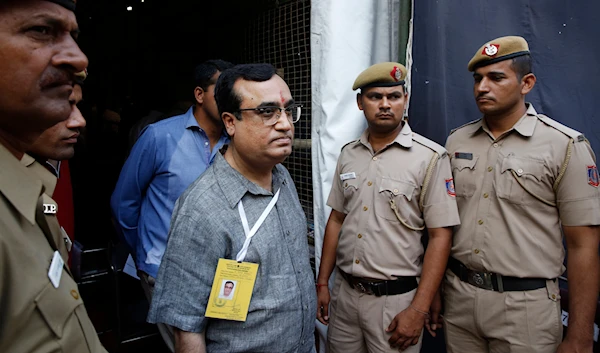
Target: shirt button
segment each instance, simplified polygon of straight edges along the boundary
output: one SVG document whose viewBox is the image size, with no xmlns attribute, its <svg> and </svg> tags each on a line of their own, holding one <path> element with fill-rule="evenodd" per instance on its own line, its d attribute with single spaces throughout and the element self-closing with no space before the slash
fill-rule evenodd
<svg viewBox="0 0 600 353">
<path fill-rule="evenodd" d="M 373 161 L 377 161 L 379 159 L 377 157 L 373 157 Z"/>
<path fill-rule="evenodd" d="M 77 291 L 73 289 L 73 290 L 70 291 L 70 293 L 75 300 L 79 299 L 79 295 Z"/>
<path fill-rule="evenodd" d="M 517 172 L 520 176 L 523 172 L 523 169 L 518 169 Z"/>
<path fill-rule="evenodd" d="M 348 187 L 348 183 L 344 183 L 346 184 L 343 186 Z"/>
<path fill-rule="evenodd" d="M 367 205 L 366 207 L 365 205 L 363 208 L 364 211 L 367 211 L 368 209 Z"/>
<path fill-rule="evenodd" d="M 493 168 L 494 167 L 490 166 L 487 168 L 488 172 L 492 172 Z"/>
<path fill-rule="evenodd" d="M 484 193 L 483 196 L 484 198 L 488 198 L 489 196 L 489 194 L 488 193 Z"/>
<path fill-rule="evenodd" d="M 288 235 L 290 235 L 290 231 L 288 231 L 290 230 L 286 231 L 286 235 L 290 236 Z"/>
<path fill-rule="evenodd" d="M 553 295 L 551 296 L 554 301 L 556 298 L 557 298 L 555 294 L 551 294 Z"/>
<path fill-rule="evenodd" d="M 210 143 L 207 142 L 205 142 L 205 146 L 206 146 Z"/>
<path fill-rule="evenodd" d="M 497 142 L 496 144 L 495 142 L 493 145 L 494 148 L 497 148 L 498 146 Z"/>
<path fill-rule="evenodd" d="M 398 193 L 398 189 L 394 189 L 393 192 L 395 194 L 397 194 Z"/>
<path fill-rule="evenodd" d="M 362 238 L 362 234 L 358 234 L 358 237 L 359 239 Z"/>
<path fill-rule="evenodd" d="M 479 220 L 478 223 L 480 225 L 481 225 L 485 222 L 483 220 Z"/>
<path fill-rule="evenodd" d="M 372 186 L 372 182 L 370 181 L 366 184 L 368 184 L 368 186 Z"/>
<path fill-rule="evenodd" d="M 359 264 L 360 262 L 357 258 L 355 261 L 356 264 Z"/>
<path fill-rule="evenodd" d="M 479 249 L 475 249 L 474 252 L 475 254 L 479 254 L 480 252 L 480 250 Z"/>
</svg>

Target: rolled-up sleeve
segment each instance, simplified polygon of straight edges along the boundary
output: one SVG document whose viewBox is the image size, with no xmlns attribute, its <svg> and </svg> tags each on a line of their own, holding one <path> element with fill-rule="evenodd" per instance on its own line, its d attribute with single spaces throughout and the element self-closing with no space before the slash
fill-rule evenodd
<svg viewBox="0 0 600 353">
<path fill-rule="evenodd" d="M 566 226 L 588 226 L 600 224 L 600 188 L 598 185 L 598 174 L 595 156 L 589 144 L 585 142 L 575 142 L 572 148 L 570 160 L 563 177 L 556 191 L 557 204 L 562 224 Z"/>
<path fill-rule="evenodd" d="M 426 226 L 429 228 L 438 228 L 459 225 L 460 221 L 457 207 L 453 181 L 449 159 L 447 154 L 438 159 L 438 160 L 432 173 L 428 188 L 426 192 L 423 208 L 423 214 Z"/>
</svg>

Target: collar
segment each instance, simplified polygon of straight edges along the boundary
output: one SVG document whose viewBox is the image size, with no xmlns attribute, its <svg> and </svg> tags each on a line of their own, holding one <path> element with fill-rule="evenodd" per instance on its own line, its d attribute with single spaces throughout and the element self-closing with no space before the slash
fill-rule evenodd
<svg viewBox="0 0 600 353">
<path fill-rule="evenodd" d="M 19 213 L 32 224 L 36 224 L 35 216 L 38 199 L 44 190 L 42 182 L 32 173 L 0 143 L 0 162 L 3 166 L 0 170 L 0 177 L 2 181 L 0 184 L 0 191 Z"/>
<path fill-rule="evenodd" d="M 204 130 L 198 123 L 193 113 L 194 106 L 193 106 L 188 109 L 188 111 L 183 114 L 187 117 L 186 120 L 186 129 L 190 129 L 191 128 L 196 127 L 201 130 L 204 131 Z M 227 133 L 225 127 L 224 129 L 223 127 L 221 136 L 229 138 L 229 136 Z"/>
<path fill-rule="evenodd" d="M 407 121 L 405 121 L 403 127 L 400 132 L 397 136 L 394 142 L 397 143 L 406 148 L 411 148 L 413 144 L 413 140 L 412 139 L 413 133 Z"/>
<path fill-rule="evenodd" d="M 35 175 L 39 178 L 42 183 L 44 187 L 44 193 L 52 197 L 54 191 L 56 186 L 57 180 L 57 176 L 53 172 L 54 168 L 51 164 L 46 161 L 42 162 L 37 160 L 26 152 L 21 160 L 21 164 L 25 166 L 28 170 L 33 171 Z M 59 168 L 60 166 L 60 160 L 59 162 Z"/>
<path fill-rule="evenodd" d="M 508 132 L 514 130 L 523 136 L 528 137 L 532 136 L 534 132 L 537 120 L 537 113 L 532 104 L 530 103 L 526 103 L 527 109 L 526 113 L 522 116 Z M 464 127 L 466 132 L 472 135 L 480 131 L 490 132 L 483 118 L 482 118 L 477 121 L 471 124 Z"/>
<path fill-rule="evenodd" d="M 406 148 L 411 148 L 413 144 L 413 140 L 412 139 L 413 133 L 407 121 L 405 121 L 403 126 L 401 130 L 396 137 L 388 146 L 396 143 Z M 359 140 L 364 146 L 371 149 L 371 145 L 368 141 L 369 132 L 368 127 L 362 134 Z M 388 147 L 386 146 L 382 150 Z"/>
<path fill-rule="evenodd" d="M 217 182 L 221 188 L 221 189 L 231 208 L 235 208 L 244 195 L 249 192 L 254 195 L 260 195 L 271 196 L 275 194 L 268 191 L 250 181 L 240 173 L 229 165 L 220 151 L 216 153 L 214 163 L 213 163 L 215 170 L 214 172 L 217 177 Z M 272 171 L 273 173 L 273 190 L 278 190 L 286 183 L 283 173 L 275 166 Z"/>
<path fill-rule="evenodd" d="M 519 120 L 513 127 L 513 129 L 523 136 L 526 137 L 530 137 L 533 135 L 537 121 L 537 113 L 532 104 L 530 103 L 526 103 L 527 109 L 526 113 Z"/>
<path fill-rule="evenodd" d="M 187 117 L 186 120 L 186 129 L 196 127 L 201 129 L 193 113 L 194 105 L 191 106 L 184 115 Z"/>
</svg>

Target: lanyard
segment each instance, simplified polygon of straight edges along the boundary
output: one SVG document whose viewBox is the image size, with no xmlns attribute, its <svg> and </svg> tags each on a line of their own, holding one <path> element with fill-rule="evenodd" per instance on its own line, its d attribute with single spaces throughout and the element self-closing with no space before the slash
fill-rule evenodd
<svg viewBox="0 0 600 353">
<path fill-rule="evenodd" d="M 241 250 L 238 253 L 236 257 L 236 261 L 241 262 L 243 261 L 246 255 L 251 239 L 256 233 L 277 202 L 279 196 L 280 188 L 274 196 L 257 221 L 254 225 L 251 230 L 250 230 L 244 207 L 241 199 L 238 204 L 238 209 L 243 226 L 246 237 L 246 239 Z"/>
</svg>

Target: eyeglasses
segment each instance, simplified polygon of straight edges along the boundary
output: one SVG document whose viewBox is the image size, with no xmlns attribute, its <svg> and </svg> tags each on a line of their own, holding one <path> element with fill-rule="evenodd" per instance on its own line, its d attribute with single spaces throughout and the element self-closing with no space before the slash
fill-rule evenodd
<svg viewBox="0 0 600 353">
<path fill-rule="evenodd" d="M 284 112 L 288 120 L 292 123 L 296 123 L 300 118 L 302 105 L 298 104 L 294 104 L 284 108 L 273 106 L 269 106 L 253 108 L 238 109 L 239 112 L 248 111 L 253 111 L 262 118 L 263 122 L 266 126 L 271 126 L 276 124 L 281 116 L 282 112 Z"/>
</svg>

